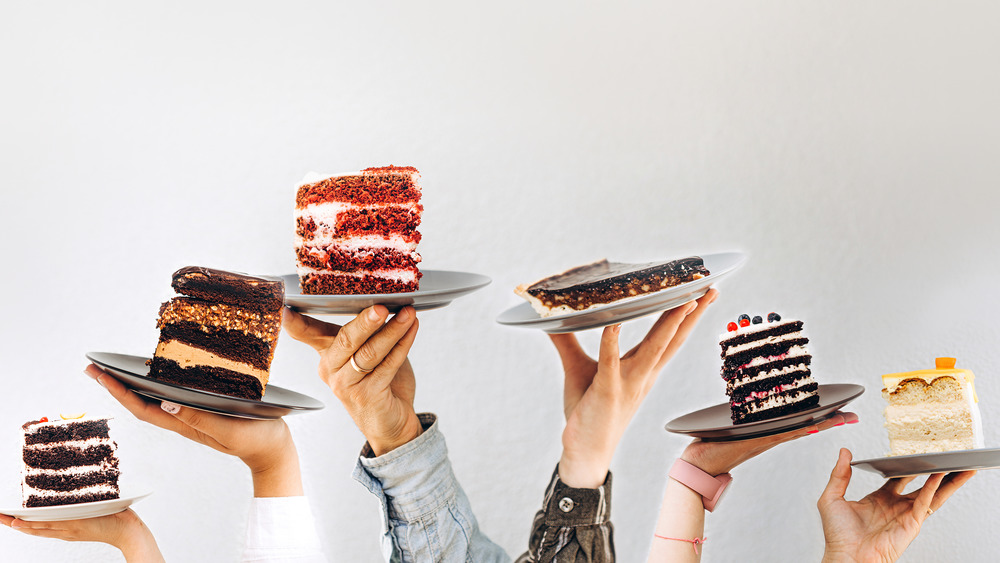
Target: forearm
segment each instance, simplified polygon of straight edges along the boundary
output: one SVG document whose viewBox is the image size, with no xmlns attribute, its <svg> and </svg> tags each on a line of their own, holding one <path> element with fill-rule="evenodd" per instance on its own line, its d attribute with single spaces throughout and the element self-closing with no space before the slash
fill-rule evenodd
<svg viewBox="0 0 1000 563">
<path fill-rule="evenodd" d="M 701 495 L 669 477 L 648 560 L 649 563 L 680 562 L 700 562 L 701 546 L 691 543 L 691 541 L 704 536 L 705 512 Z"/>
<path fill-rule="evenodd" d="M 127 539 L 116 545 L 121 551 L 127 563 L 164 563 L 164 559 L 150 530 L 139 520 Z"/>
<path fill-rule="evenodd" d="M 304 494 L 297 451 L 293 443 L 289 443 L 267 460 L 245 460 L 252 473 L 254 496 L 259 498 L 270 497 L 287 497 L 300 496 Z"/>
</svg>

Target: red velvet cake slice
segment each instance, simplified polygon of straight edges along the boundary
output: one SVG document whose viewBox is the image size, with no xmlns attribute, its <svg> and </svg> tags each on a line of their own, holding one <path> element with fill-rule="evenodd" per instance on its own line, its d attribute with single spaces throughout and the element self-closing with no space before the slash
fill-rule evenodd
<svg viewBox="0 0 1000 563">
<path fill-rule="evenodd" d="M 379 168 L 369 168 L 360 172 L 330 176 L 300 184 L 298 188 L 295 213 L 297 266 L 302 294 L 378 294 L 411 292 L 418 290 L 420 274 L 417 264 L 422 260 L 416 249 L 421 237 L 417 230 L 423 209 L 418 171 L 412 167 L 388 166 Z"/>
<path fill-rule="evenodd" d="M 149 378 L 232 396 L 258 400 L 262 398 L 280 331 L 285 286 L 279 278 L 265 278 L 199 267 L 185 267 L 174 273 L 172 287 L 185 297 L 175 297 L 161 306 L 157 326 L 161 332 L 154 356 L 150 361 Z"/>
</svg>

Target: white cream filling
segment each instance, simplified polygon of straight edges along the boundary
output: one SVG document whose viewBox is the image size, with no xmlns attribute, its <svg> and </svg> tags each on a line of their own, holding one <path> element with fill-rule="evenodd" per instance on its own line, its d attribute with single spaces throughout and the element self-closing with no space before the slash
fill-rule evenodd
<svg viewBox="0 0 1000 563">
<path fill-rule="evenodd" d="M 25 500 L 28 496 L 51 497 L 57 498 L 96 493 L 115 492 L 117 487 L 107 484 L 101 484 L 65 491 L 58 491 L 47 489 L 41 489 L 35 488 L 23 483 L 22 490 Z"/>
<path fill-rule="evenodd" d="M 791 373 L 808 371 L 810 369 L 804 364 L 791 365 L 780 368 L 767 371 L 762 371 L 750 378 L 734 380 L 734 389 L 756 382 L 767 379 L 772 378 Z"/>
<path fill-rule="evenodd" d="M 352 271 L 348 272 L 331 270 L 318 270 L 304 266 L 299 266 L 297 270 L 300 277 L 314 274 L 319 275 L 336 275 L 361 279 L 371 277 L 395 281 L 403 283 L 417 282 L 417 271 L 413 269 L 371 270 Z"/>
<path fill-rule="evenodd" d="M 353 252 L 370 249 L 375 250 L 393 250 L 403 253 L 415 253 L 417 243 L 413 241 L 408 241 L 402 236 L 398 234 L 393 234 L 388 236 L 372 235 L 353 237 L 316 236 L 316 238 L 306 239 L 296 236 L 296 248 L 311 247 L 324 251 L 327 247 Z"/>
<path fill-rule="evenodd" d="M 782 353 L 783 359 L 793 357 L 800 357 L 810 354 L 804 346 L 797 345 L 791 347 L 787 353 L 783 354 Z M 745 367 L 754 367 L 766 364 L 777 360 L 773 357 L 767 356 L 769 357 L 760 356 L 752 359 Z"/>
<path fill-rule="evenodd" d="M 798 322 L 796 319 L 785 319 L 775 322 L 765 322 L 758 324 L 751 324 L 745 327 L 738 327 L 736 331 L 733 331 L 722 334 L 719 337 L 720 344 L 735 337 L 762 331 Z"/>
<path fill-rule="evenodd" d="M 48 443 L 35 444 L 23 446 L 25 450 L 43 450 L 67 447 L 83 449 L 88 449 L 105 444 L 111 446 L 113 451 L 117 449 L 115 442 L 109 438 L 99 438 L 89 438 L 91 439 Z"/>
<path fill-rule="evenodd" d="M 803 391 L 792 395 L 775 395 L 770 397 L 759 403 L 751 403 L 748 409 L 748 413 L 755 413 L 764 410 L 797 402 L 816 394 L 816 391 L 807 392 Z"/>
<path fill-rule="evenodd" d="M 780 391 L 775 391 L 773 388 L 762 392 L 765 393 L 775 393 L 765 399 L 769 399 L 791 390 L 797 389 L 807 385 L 815 383 L 814 379 L 810 377 L 807 377 L 788 384 L 782 384 Z M 748 397 L 744 402 L 751 402 L 759 400 L 764 397 L 758 398 L 754 398 Z"/>
<path fill-rule="evenodd" d="M 25 473 L 28 475 L 61 476 L 76 476 L 94 472 L 101 472 L 111 469 L 111 464 L 106 463 L 96 465 L 76 466 L 59 469 L 46 469 L 25 467 Z"/>
</svg>

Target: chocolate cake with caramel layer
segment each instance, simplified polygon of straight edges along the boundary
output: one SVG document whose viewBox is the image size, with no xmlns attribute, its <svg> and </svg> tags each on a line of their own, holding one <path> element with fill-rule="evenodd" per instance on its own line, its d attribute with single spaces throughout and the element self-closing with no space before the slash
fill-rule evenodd
<svg viewBox="0 0 1000 563">
<path fill-rule="evenodd" d="M 668 262 L 637 264 L 610 262 L 605 259 L 544 278 L 531 284 L 525 284 L 517 287 L 515 292 L 528 301 L 539 315 L 544 317 L 584 310 L 651 293 L 705 277 L 711 274 L 700 257 L 689 257 Z"/>
<path fill-rule="evenodd" d="M 256 277 L 238 273 L 199 267 L 185 267 L 174 273 L 172 285 L 176 291 L 187 296 L 175 297 L 161 306 L 157 323 L 160 333 L 159 341 L 150 365 L 149 378 L 246 399 L 261 399 L 269 378 L 269 370 L 280 331 L 284 292 L 283 282 L 278 278 Z"/>
<path fill-rule="evenodd" d="M 119 498 L 117 445 L 109 436 L 108 418 L 89 418 L 79 415 L 52 420 L 46 418 L 26 423 L 22 426 L 22 503 L 24 507 L 37 507 L 92 502 Z"/>
</svg>

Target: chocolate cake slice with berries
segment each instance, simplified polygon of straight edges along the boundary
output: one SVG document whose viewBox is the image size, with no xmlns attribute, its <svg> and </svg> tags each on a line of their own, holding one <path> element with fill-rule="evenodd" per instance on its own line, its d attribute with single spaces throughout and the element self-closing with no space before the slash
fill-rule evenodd
<svg viewBox="0 0 1000 563">
<path fill-rule="evenodd" d="M 710 272 L 705 266 L 702 258 L 695 256 L 671 261 L 637 264 L 610 262 L 605 259 L 568 270 L 516 288 L 515 293 L 528 301 L 539 315 L 544 317 L 584 310 L 655 292 L 709 276 Z"/>
<path fill-rule="evenodd" d="M 720 336 L 721 356 L 723 361 L 722 372 L 730 402 L 732 420 L 736 424 L 765 420 L 809 409 L 819 404 L 818 385 L 811 375 L 811 356 L 806 348 L 809 340 L 802 332 L 803 323 L 799 320 L 784 320 L 775 312 L 768 315 L 766 324 L 761 316 L 741 315 L 737 322 L 729 322 L 726 333 Z"/>
</svg>

